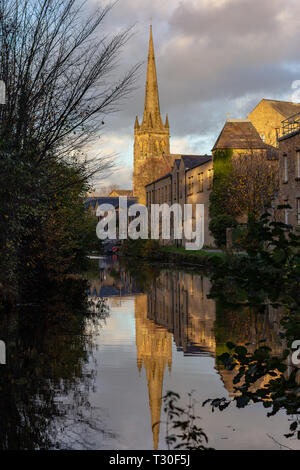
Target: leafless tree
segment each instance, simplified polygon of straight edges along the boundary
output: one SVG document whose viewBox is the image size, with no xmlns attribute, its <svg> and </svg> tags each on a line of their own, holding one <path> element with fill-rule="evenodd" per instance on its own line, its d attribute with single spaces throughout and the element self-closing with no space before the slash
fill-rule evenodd
<svg viewBox="0 0 300 470">
<path fill-rule="evenodd" d="M 132 28 L 109 35 L 103 33 L 104 20 L 114 5 L 110 4 L 96 9 L 92 14 L 86 17 L 87 2 L 74 0 L 0 0 L 0 78 L 4 80 L 7 90 L 7 98 L 6 105 L 0 108 L 0 138 L 11 144 L 15 151 L 24 157 L 24 152 L 36 169 L 51 158 L 83 159 L 84 150 L 98 135 L 104 123 L 104 116 L 117 110 L 117 106 L 128 94 L 134 85 L 135 75 L 139 65 L 135 65 L 120 78 L 116 80 L 115 75 L 118 60 L 123 48 L 132 34 Z M 89 162 L 89 174 L 106 169 L 111 165 L 111 159 L 103 157 Z"/>
<path fill-rule="evenodd" d="M 106 186 L 102 186 L 99 188 L 95 190 L 90 192 L 88 195 L 90 197 L 107 197 L 112 191 L 120 189 L 120 186 L 117 184 L 113 184 Z"/>
<path fill-rule="evenodd" d="M 275 158 L 277 153 L 272 154 L 266 150 L 259 150 L 248 148 L 250 149 L 238 155 L 233 156 L 231 161 L 232 167 L 232 172 L 227 187 L 227 201 L 229 213 L 236 214 L 250 214 L 255 217 L 259 217 L 269 206 L 278 188 L 278 162 Z"/>
</svg>

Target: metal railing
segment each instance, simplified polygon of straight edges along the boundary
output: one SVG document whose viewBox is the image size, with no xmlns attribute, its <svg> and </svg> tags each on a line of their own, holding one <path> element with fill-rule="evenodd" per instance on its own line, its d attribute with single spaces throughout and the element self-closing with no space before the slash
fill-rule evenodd
<svg viewBox="0 0 300 470">
<path fill-rule="evenodd" d="M 283 121 L 282 122 L 282 126 L 280 138 L 281 137 L 291 134 L 300 130 L 300 113 L 296 113 L 296 114 L 291 116 Z"/>
</svg>

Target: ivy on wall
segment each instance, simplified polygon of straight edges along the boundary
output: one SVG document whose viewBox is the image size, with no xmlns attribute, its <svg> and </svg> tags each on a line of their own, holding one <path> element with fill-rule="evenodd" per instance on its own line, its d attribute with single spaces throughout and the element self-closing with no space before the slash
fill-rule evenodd
<svg viewBox="0 0 300 470">
<path fill-rule="evenodd" d="M 213 187 L 210 196 L 210 205 L 209 209 L 211 218 L 224 214 L 228 214 L 227 208 L 229 204 L 227 202 L 230 196 L 227 189 L 229 185 L 230 179 L 232 172 L 232 165 L 231 161 L 233 153 L 233 149 L 225 149 L 223 150 L 217 150 L 214 154 L 214 172 Z"/>
<path fill-rule="evenodd" d="M 236 226 L 235 215 L 228 212 L 230 194 L 228 189 L 232 172 L 232 163 L 233 149 L 225 149 L 223 150 L 217 150 L 214 154 L 214 172 L 213 187 L 210 196 L 210 202 L 209 211 L 211 220 L 209 226 L 211 232 L 215 239 L 216 245 L 220 247 L 224 246 L 226 243 L 226 228 Z"/>
</svg>

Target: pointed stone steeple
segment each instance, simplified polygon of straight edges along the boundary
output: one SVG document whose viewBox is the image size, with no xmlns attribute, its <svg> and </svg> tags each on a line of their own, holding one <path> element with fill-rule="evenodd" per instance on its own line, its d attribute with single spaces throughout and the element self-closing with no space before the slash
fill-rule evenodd
<svg viewBox="0 0 300 470">
<path fill-rule="evenodd" d="M 134 162 L 133 185 L 133 192 L 141 204 L 146 204 L 146 198 L 145 185 L 154 179 L 162 176 L 160 168 L 162 167 L 161 162 L 165 162 L 165 156 L 170 154 L 170 133 L 168 117 L 166 117 L 165 125 L 162 120 L 160 111 L 158 87 L 155 59 L 152 31 L 152 26 L 150 26 L 150 33 L 145 94 L 144 111 L 143 117 L 141 125 L 136 117 L 134 128 Z M 149 166 L 154 166 L 156 161 L 158 172 L 147 172 L 147 162 L 149 162 Z"/>
<path fill-rule="evenodd" d="M 147 71 L 146 88 L 144 109 L 144 113 L 142 125 L 144 127 L 164 128 L 163 127 L 160 111 L 159 98 L 157 78 L 154 49 L 152 31 L 152 24 L 150 27 L 150 34 L 149 45 L 148 60 Z"/>
<path fill-rule="evenodd" d="M 166 128 L 169 128 L 169 125 L 168 114 L 166 114 L 166 118 L 165 125 Z"/>
</svg>

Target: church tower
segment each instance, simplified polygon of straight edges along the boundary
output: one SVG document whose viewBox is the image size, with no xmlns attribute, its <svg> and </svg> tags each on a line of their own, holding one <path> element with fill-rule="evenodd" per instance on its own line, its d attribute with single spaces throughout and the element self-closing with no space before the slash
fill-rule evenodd
<svg viewBox="0 0 300 470">
<path fill-rule="evenodd" d="M 168 157 L 170 153 L 170 141 L 168 115 L 166 117 L 165 124 L 163 123 L 160 112 L 158 88 L 153 41 L 152 32 L 152 26 L 150 26 L 150 34 L 147 73 L 145 96 L 144 113 L 141 125 L 136 117 L 134 129 L 134 159 L 133 190 L 134 196 L 139 197 L 139 202 L 145 204 L 145 185 L 169 171 L 168 164 Z"/>
</svg>

